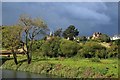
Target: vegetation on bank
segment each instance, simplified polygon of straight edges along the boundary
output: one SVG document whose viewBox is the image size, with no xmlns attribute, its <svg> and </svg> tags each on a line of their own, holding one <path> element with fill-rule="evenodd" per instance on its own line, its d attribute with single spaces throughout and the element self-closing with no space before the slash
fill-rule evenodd
<svg viewBox="0 0 120 80">
<path fill-rule="evenodd" d="M 79 36 L 78 38 L 79 33 L 78 29 L 76 29 L 74 25 L 71 25 L 65 30 L 63 32 L 61 28 L 57 30 L 52 34 L 47 34 L 48 29 L 49 30 L 47 25 L 43 22 L 43 20 L 36 18 L 33 19 L 27 16 L 21 16 L 19 20 L 21 22 L 17 25 L 11 26 L 4 26 L 0 27 L 0 30 L 2 30 L 2 47 L 5 49 L 11 50 L 13 57 L 7 58 L 3 58 L 2 64 L 3 69 L 10 69 L 23 71 L 27 71 L 37 73 L 41 73 L 55 75 L 62 77 L 79 77 L 83 78 L 87 77 L 98 78 L 112 77 L 112 78 L 116 77 L 117 79 L 118 75 L 118 63 L 117 59 L 119 55 L 118 50 L 118 45 L 120 45 L 120 41 L 119 39 L 114 41 L 109 39 L 111 38 L 108 35 L 100 33 L 97 37 L 91 36 L 88 40 L 88 38 L 84 36 Z M 18 49 L 22 49 L 23 50 L 23 54 L 22 56 L 18 56 Z M 38 36 L 39 38 L 42 34 L 44 37 L 39 39 Z"/>
<path fill-rule="evenodd" d="M 100 61 L 96 62 L 96 60 L 94 61 L 93 57 L 92 60 L 87 58 L 85 59 L 86 58 L 80 59 L 75 57 L 73 58 L 51 58 L 45 57 L 47 58 L 43 57 L 39 58 L 33 57 L 32 62 L 31 64 L 27 64 L 26 60 L 27 60 L 25 56 L 19 56 L 18 59 L 18 63 L 19 64 L 15 65 L 13 59 L 9 60 L 6 61 L 1 67 L 4 69 L 9 69 L 22 71 L 33 72 L 33 73 L 46 74 L 53 75 L 51 76 L 56 77 L 73 78 L 118 78 L 118 60 L 116 59 L 101 59 Z"/>
<path fill-rule="evenodd" d="M 104 58 L 102 59 L 113 58 L 118 58 L 118 45 L 117 45 L 113 43 L 110 44 L 109 47 L 107 47 L 103 45 L 102 44 L 101 46 L 102 42 L 89 41 L 83 42 L 82 41 L 78 43 L 75 41 L 71 41 L 63 38 L 57 37 L 52 37 L 52 39 L 48 41 L 49 40 L 45 41 L 47 40 L 42 40 L 36 41 L 34 45 L 33 44 L 34 48 L 33 52 L 36 56 L 37 57 L 39 56 L 37 55 L 42 56 L 55 57 L 59 57 L 70 58 L 76 56 L 80 58 L 95 58 L 95 57 L 100 59 Z"/>
</svg>

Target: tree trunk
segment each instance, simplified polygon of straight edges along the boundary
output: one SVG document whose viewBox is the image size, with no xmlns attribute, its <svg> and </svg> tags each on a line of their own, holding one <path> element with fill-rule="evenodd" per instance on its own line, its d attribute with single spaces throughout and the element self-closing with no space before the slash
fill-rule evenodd
<svg viewBox="0 0 120 80">
<path fill-rule="evenodd" d="M 32 56 L 32 50 L 33 40 L 32 40 L 30 45 L 29 52 L 30 59 L 29 61 L 31 64 Z"/>
<path fill-rule="evenodd" d="M 30 64 L 32 59 L 32 51 L 33 39 L 32 38 L 29 48 L 28 46 L 28 50 L 27 53 L 28 51 L 27 55 L 28 59 L 28 64 Z"/>
<path fill-rule="evenodd" d="M 26 43 L 27 53 L 26 51 L 27 56 L 28 64 L 30 64 L 32 59 L 32 49 L 33 41 L 33 37 L 31 40 L 30 45 L 28 45 L 28 32 L 26 32 Z"/>
<path fill-rule="evenodd" d="M 16 54 L 14 50 L 12 50 L 13 55 L 15 64 L 17 65 L 18 64 L 17 59 L 17 58 Z"/>
<path fill-rule="evenodd" d="M 30 51 L 30 47 L 28 45 L 28 34 L 30 33 L 26 32 L 26 44 L 27 52 L 26 50 L 28 64 L 32 63 L 31 62 Z"/>
<path fill-rule="evenodd" d="M 32 63 L 31 62 L 31 57 L 29 52 L 27 52 L 27 56 L 28 64 Z"/>
</svg>

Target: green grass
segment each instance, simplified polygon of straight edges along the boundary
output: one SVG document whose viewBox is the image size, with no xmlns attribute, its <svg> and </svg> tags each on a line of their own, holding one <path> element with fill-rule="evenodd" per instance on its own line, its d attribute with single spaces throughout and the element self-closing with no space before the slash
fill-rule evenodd
<svg viewBox="0 0 120 80">
<path fill-rule="evenodd" d="M 17 65 L 15 65 L 14 61 L 13 63 L 13 59 L 9 60 L 6 61 L 2 66 L 3 69 L 10 69 L 24 71 L 32 72 L 36 73 L 45 74 L 56 75 L 58 77 L 71 77 L 84 78 L 88 78 L 86 77 L 91 78 L 117 78 L 118 76 L 118 60 L 116 59 L 101 59 L 100 62 L 93 62 L 89 59 L 85 59 L 69 58 L 65 58 L 67 59 L 63 58 L 64 59 L 59 58 L 37 58 L 33 57 L 32 62 L 31 64 L 27 64 L 27 61 L 24 60 L 26 60 L 26 56 L 19 56 L 18 59 L 19 64 Z M 23 60 L 25 61 L 22 61 Z"/>
</svg>

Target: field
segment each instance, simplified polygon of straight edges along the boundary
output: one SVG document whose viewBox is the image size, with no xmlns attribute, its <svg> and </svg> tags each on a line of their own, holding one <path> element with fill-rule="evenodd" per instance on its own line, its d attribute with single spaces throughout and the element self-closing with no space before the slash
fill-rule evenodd
<svg viewBox="0 0 120 80">
<path fill-rule="evenodd" d="M 81 59 L 77 58 L 50 58 L 46 57 L 42 58 L 37 58 L 33 57 L 32 62 L 31 64 L 27 64 L 26 57 L 27 56 L 18 56 L 18 60 L 19 64 L 17 65 L 16 66 L 12 58 L 8 60 L 5 61 L 1 67 L 4 69 L 10 69 L 15 70 L 26 71 L 35 73 L 46 74 L 52 75 L 54 77 L 62 77 L 71 78 L 69 77 L 74 78 L 118 78 L 118 59 L 113 58 L 111 59 L 101 59 L 100 62 L 94 61 L 96 62 L 92 62 L 92 60 L 90 59 L 85 58 Z"/>
</svg>

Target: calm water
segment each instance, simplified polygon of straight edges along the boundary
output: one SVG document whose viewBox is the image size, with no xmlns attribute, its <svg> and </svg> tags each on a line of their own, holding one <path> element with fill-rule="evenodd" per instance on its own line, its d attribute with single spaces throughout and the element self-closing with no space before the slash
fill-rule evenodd
<svg viewBox="0 0 120 80">
<path fill-rule="evenodd" d="M 37 74 L 26 72 L 17 71 L 11 70 L 2 70 L 2 78 L 52 78 L 50 76 L 46 75 Z"/>
</svg>

